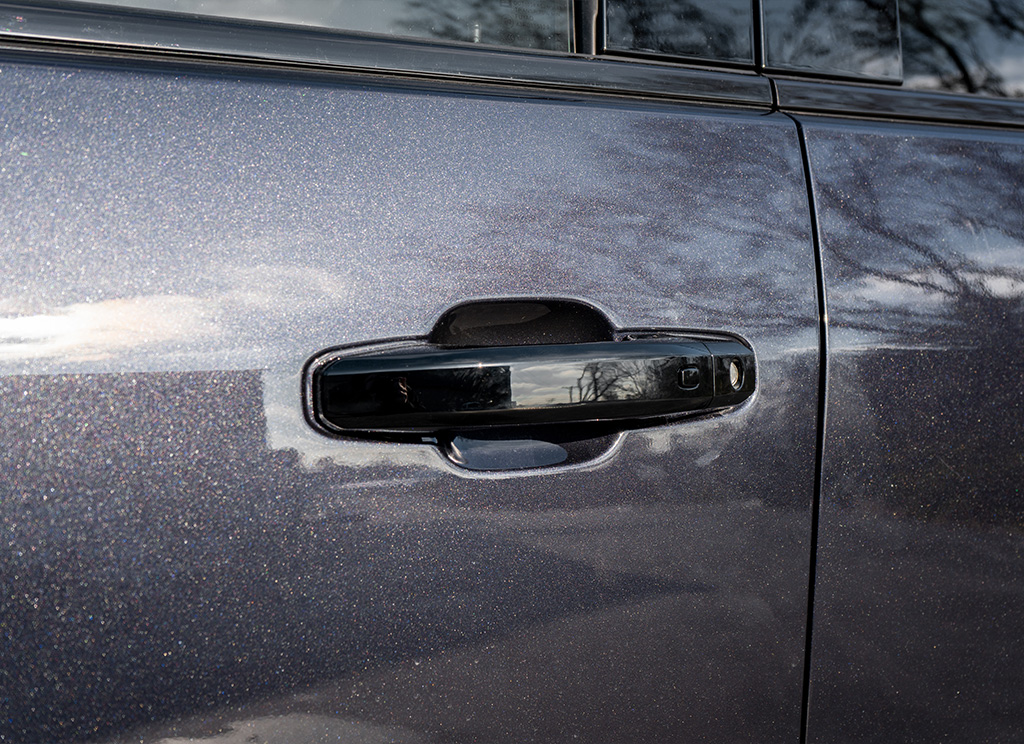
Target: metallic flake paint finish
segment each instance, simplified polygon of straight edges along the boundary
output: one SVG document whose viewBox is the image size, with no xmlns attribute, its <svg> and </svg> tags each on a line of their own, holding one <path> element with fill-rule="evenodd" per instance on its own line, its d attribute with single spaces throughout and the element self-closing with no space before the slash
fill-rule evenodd
<svg viewBox="0 0 1024 744">
<path fill-rule="evenodd" d="M 328 734 L 397 740 L 792 741 L 799 730 L 818 371 L 813 259 L 797 132 L 787 118 L 631 104 L 543 101 L 258 78 L 4 63 L 0 67 L 0 519 L 2 737 L 7 741 L 139 739 Z M 574 297 L 601 307 L 618 327 L 720 329 L 749 339 L 759 358 L 759 391 L 734 413 L 626 435 L 611 456 L 588 466 L 493 479 L 455 471 L 431 446 L 331 440 L 314 432 L 302 418 L 301 374 L 304 361 L 326 347 L 374 339 L 425 336 L 445 309 L 473 297 Z"/>
<path fill-rule="evenodd" d="M 1024 150 L 1019 137 L 953 129 L 842 124 L 807 119 L 805 127 L 820 223 L 829 316 L 828 398 L 814 616 L 809 732 L 810 742 L 1017 741 L 1024 727 L 1024 556 L 1022 484 L 1024 480 L 1024 402 L 1020 382 L 1020 356 L 1024 327 Z"/>
</svg>

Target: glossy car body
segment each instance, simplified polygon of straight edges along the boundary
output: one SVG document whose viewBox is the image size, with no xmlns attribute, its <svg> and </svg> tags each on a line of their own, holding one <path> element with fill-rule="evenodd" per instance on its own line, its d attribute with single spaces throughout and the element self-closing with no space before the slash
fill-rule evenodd
<svg viewBox="0 0 1024 744">
<path fill-rule="evenodd" d="M 5 7 L 0 65 L 2 292 L 0 376 L 3 554 L 0 741 L 245 740 L 488 741 L 1014 741 L 1024 728 L 1022 705 L 1019 356 L 1024 269 L 1020 106 L 1010 101 L 907 91 L 891 86 L 892 45 L 860 46 L 878 54 L 802 58 L 767 10 L 752 24 L 751 69 L 704 70 L 647 48 L 606 58 L 396 40 L 316 30 L 57 4 Z M 593 342 L 579 317 L 602 318 L 615 338 L 654 335 L 741 339 L 758 359 L 755 395 L 727 411 L 631 425 L 556 467 L 467 469 L 433 443 L 328 436 L 310 424 L 304 371 L 322 353 L 394 342 L 429 347 L 445 314 L 468 305 L 495 347 L 525 343 L 485 310 L 494 304 L 585 308 L 580 316 L 551 311 L 560 344 Z M 567 438 L 588 442 L 589 421 Z"/>
</svg>

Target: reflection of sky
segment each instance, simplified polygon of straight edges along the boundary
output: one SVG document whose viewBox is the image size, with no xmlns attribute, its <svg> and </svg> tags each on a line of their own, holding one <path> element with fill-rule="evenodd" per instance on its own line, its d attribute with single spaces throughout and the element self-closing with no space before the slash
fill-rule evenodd
<svg viewBox="0 0 1024 744">
<path fill-rule="evenodd" d="M 1024 56 L 1021 52 L 1022 41 L 1018 40 L 1012 51 L 991 57 L 991 67 L 1004 79 L 1006 92 L 1009 96 L 1024 97 Z"/>
<path fill-rule="evenodd" d="M 440 0 L 424 3 L 413 0 L 103 0 L 104 4 L 143 9 L 171 11 L 229 18 L 311 26 L 369 33 L 495 43 L 495 38 L 507 24 L 501 22 L 508 17 L 516 18 L 512 4 L 498 0 L 478 6 L 470 0 Z M 516 46 L 534 46 L 532 32 L 534 27 L 547 30 L 549 35 L 542 48 L 565 50 L 568 21 L 566 0 L 536 0 L 528 4 L 517 17 L 529 26 Z M 481 28 L 480 18 L 492 20 L 492 29 Z M 454 27 L 447 25 L 448 18 L 455 20 Z"/>
<path fill-rule="evenodd" d="M 579 364 L 540 364 L 538 365 L 517 365 L 512 368 L 511 388 L 513 400 L 518 407 L 525 407 L 572 403 L 569 390 L 575 390 L 582 371 Z"/>
<path fill-rule="evenodd" d="M 195 298 L 166 295 L 109 300 L 95 303 L 78 303 L 56 309 L 50 314 L 0 317 L 0 362 L 53 358 L 73 363 L 105 360 L 129 353 L 140 346 L 165 342 L 195 342 L 215 332 L 215 328 L 203 315 L 203 303 Z"/>
<path fill-rule="evenodd" d="M 835 351 L 877 348 L 938 349 L 969 347 L 992 349 L 1005 345 L 1007 337 L 1017 337 L 1024 314 L 1024 229 L 1021 183 L 1024 154 L 1017 139 L 993 134 L 881 127 L 863 128 L 814 127 L 808 131 L 810 155 L 822 200 L 820 214 L 830 322 L 830 347 Z"/>
<path fill-rule="evenodd" d="M 998 33 L 983 21 L 986 8 L 964 8 L 962 17 L 957 17 L 954 5 L 947 9 L 936 3 L 936 8 L 925 17 L 934 22 L 938 33 L 960 54 L 973 74 L 979 73 L 975 62 L 980 61 L 1001 77 L 1006 94 L 1010 96 L 1024 96 L 1024 37 L 1005 28 L 1000 28 Z M 913 89 L 942 90 L 948 88 L 948 82 L 943 83 L 943 77 L 959 78 L 960 73 L 950 58 L 929 38 L 922 36 L 917 43 L 904 49 L 906 75 L 905 86 Z M 928 50 L 928 56 L 920 58 L 913 56 L 914 45 Z M 931 59 L 937 59 L 943 67 L 938 70 L 932 70 Z M 904 22 L 904 33 L 919 33 Z M 948 19 L 941 16 L 944 10 L 949 13 Z M 1020 12 L 1011 7 L 1009 15 Z"/>
<path fill-rule="evenodd" d="M 869 303 L 877 303 L 890 307 L 901 306 L 920 307 L 922 303 L 941 303 L 945 296 L 937 292 L 908 282 L 918 281 L 923 278 L 919 273 L 913 273 L 899 278 L 888 278 L 871 276 L 865 277 L 854 287 L 837 290 L 847 302 L 859 300 Z"/>
<path fill-rule="evenodd" d="M 331 91 L 309 89 L 195 85 L 190 92 L 159 77 L 147 91 L 119 87 L 86 74 L 68 88 L 29 83 L 21 90 L 14 68 L 4 68 L 9 127 L 0 142 L 0 183 L 0 309 L 4 372 L 45 371 L 37 360 L 50 357 L 64 371 L 71 360 L 108 360 L 81 367 L 84 371 L 189 367 L 250 368 L 274 361 L 265 349 L 297 344 L 308 354 L 333 344 L 426 332 L 443 309 L 471 293 L 553 291 L 557 284 L 516 263 L 509 248 L 468 260 L 466 238 L 486 226 L 486 215 L 469 213 L 462 204 L 490 205 L 516 188 L 555 188 L 572 162 L 578 179 L 598 177 L 598 164 L 583 155 L 588 137 L 564 123 L 564 109 L 531 106 L 532 127 L 506 105 L 471 99 L 436 99 Z M 138 94 L 164 115 L 154 123 L 137 104 Z M 179 358 L 180 351 L 211 356 L 211 363 Z M 279 96 L 271 108 L 265 95 Z"/>
<path fill-rule="evenodd" d="M 396 23 L 412 5 L 408 0 L 182 0 L 103 0 L 107 4 L 144 9 L 163 10 L 233 18 L 308 25 L 386 33 L 392 33 Z"/>
</svg>

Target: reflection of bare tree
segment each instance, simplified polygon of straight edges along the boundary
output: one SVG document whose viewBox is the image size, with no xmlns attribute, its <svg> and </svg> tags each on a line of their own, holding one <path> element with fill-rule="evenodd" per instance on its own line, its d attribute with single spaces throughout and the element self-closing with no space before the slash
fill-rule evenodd
<svg viewBox="0 0 1024 744">
<path fill-rule="evenodd" d="M 898 29 L 895 1 L 891 0 L 862 0 L 839 2 L 835 0 L 796 0 L 795 2 L 766 4 L 764 8 L 768 57 L 770 63 L 788 65 L 809 69 L 851 73 L 861 73 L 894 78 L 898 77 L 899 48 L 897 43 Z"/>
<path fill-rule="evenodd" d="M 983 728 L 988 739 L 1012 741 L 1021 729 L 1021 615 L 1012 597 L 1020 596 L 1024 424 L 1020 356 L 1024 325 L 1024 152 L 1018 143 L 971 134 L 885 128 L 870 132 L 808 130 L 810 157 L 819 207 L 832 344 L 828 364 L 829 390 L 817 561 L 814 654 L 818 737 L 828 739 L 841 723 L 844 742 L 872 742 L 898 731 L 906 741 L 968 740 Z M 998 713 L 986 705 L 1000 699 Z"/>
<path fill-rule="evenodd" d="M 1011 254 L 1002 262 L 992 255 L 990 245 L 1024 246 L 1024 192 L 1019 187 L 1024 161 L 1018 154 L 993 146 L 967 146 L 958 142 L 938 140 L 912 161 L 902 152 L 890 152 L 886 159 L 896 167 L 881 178 L 873 162 L 860 157 L 844 161 L 849 171 L 840 179 L 819 179 L 816 188 L 818 203 L 832 234 L 828 255 L 840 294 L 848 298 L 840 324 L 846 327 L 878 332 L 896 331 L 905 344 L 911 332 L 913 343 L 968 344 L 979 336 L 1015 335 L 1021 327 L 1024 293 L 1024 265 Z M 895 197 L 912 194 L 917 204 L 911 213 Z"/>
<path fill-rule="evenodd" d="M 614 388 L 616 381 L 616 377 L 608 372 L 609 367 L 596 362 L 592 362 L 585 365 L 583 370 L 576 383 L 575 389 L 570 391 L 570 400 L 575 392 L 576 402 L 592 402 L 602 400 L 617 399 L 614 395 Z"/>
<path fill-rule="evenodd" d="M 574 387 L 570 388 L 570 400 L 577 402 L 593 402 L 600 401 L 654 399 L 670 397 L 675 391 L 674 376 L 666 371 L 672 367 L 672 362 L 667 359 L 657 364 L 645 362 L 592 362 L 585 365 Z"/>
<path fill-rule="evenodd" d="M 888 512 L 919 517 L 1020 524 L 1021 505 L 1014 495 L 1024 464 L 1019 453 L 1024 433 L 1017 368 L 1024 320 L 1024 190 L 1021 186 L 1024 158 L 1019 149 L 998 143 L 944 139 L 841 138 L 812 145 L 812 162 L 819 163 L 815 187 L 821 212 L 829 311 L 837 347 L 830 372 L 830 427 L 835 441 L 826 478 L 836 501 L 873 503 Z"/>
<path fill-rule="evenodd" d="M 467 212 L 478 214 L 484 227 L 472 242 L 481 246 L 480 256 L 500 245 L 547 276 L 571 276 L 586 286 L 592 284 L 593 266 L 613 280 L 605 297 L 627 305 L 638 297 L 658 298 L 673 315 L 708 318 L 701 323 L 712 328 L 755 322 L 785 333 L 815 326 L 812 255 L 800 161 L 791 130 L 767 126 L 733 126 L 711 120 L 645 119 L 632 120 L 626 135 L 619 131 L 593 137 L 591 161 L 600 165 L 600 173 L 578 189 L 567 183 L 523 189 L 502 203 L 467 204 Z"/>
<path fill-rule="evenodd" d="M 960 0 L 956 2 L 933 0 L 901 0 L 900 5 L 905 76 L 913 87 L 1003 96 L 1024 96 L 1024 86 L 1019 78 L 1007 78 L 1011 67 L 998 64 L 1003 47 L 1015 47 L 1018 67 L 1021 47 L 1024 43 L 1024 6 L 1015 2 L 1008 3 L 1001 0 Z"/>
<path fill-rule="evenodd" d="M 902 42 L 903 73 L 909 87 L 1003 96 L 1024 96 L 1024 82 L 1019 71 L 1024 43 L 1024 5 L 996 0 L 899 0 L 899 25 L 896 16 L 896 3 L 891 0 L 793 0 L 765 5 L 766 40 L 769 62 L 813 69 L 897 77 L 899 57 L 898 35 Z"/>
</svg>

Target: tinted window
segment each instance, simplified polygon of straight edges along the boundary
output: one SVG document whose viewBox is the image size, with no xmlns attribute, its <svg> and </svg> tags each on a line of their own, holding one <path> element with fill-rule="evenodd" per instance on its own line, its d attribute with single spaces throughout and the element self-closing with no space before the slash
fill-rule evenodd
<svg viewBox="0 0 1024 744">
<path fill-rule="evenodd" d="M 898 81 L 900 77 L 900 53 L 898 33 L 897 0 L 763 0 L 763 11 L 766 63 L 771 68 Z"/>
<path fill-rule="evenodd" d="M 569 0 L 107 0 L 107 4 L 143 9 L 165 10 L 221 17 L 316 26 L 324 28 L 475 43 L 565 51 L 569 48 Z"/>
<path fill-rule="evenodd" d="M 1020 0 L 900 0 L 905 78 L 905 85 L 913 89 L 940 90 L 1008 97 L 1024 97 L 1024 2 Z"/>
<path fill-rule="evenodd" d="M 650 52 L 736 62 L 753 63 L 753 29 L 752 6 L 750 0 L 608 0 L 606 9 L 607 21 L 607 49 L 612 50 Z"/>
</svg>

